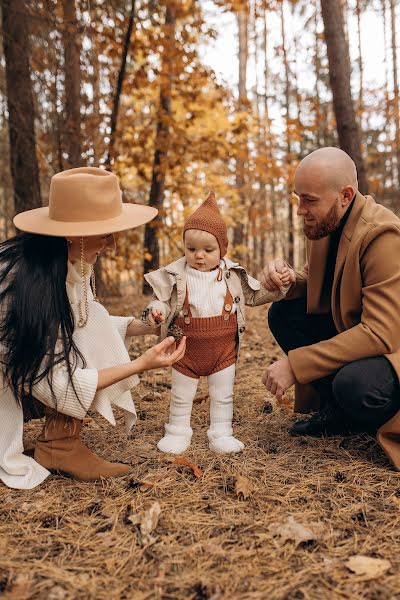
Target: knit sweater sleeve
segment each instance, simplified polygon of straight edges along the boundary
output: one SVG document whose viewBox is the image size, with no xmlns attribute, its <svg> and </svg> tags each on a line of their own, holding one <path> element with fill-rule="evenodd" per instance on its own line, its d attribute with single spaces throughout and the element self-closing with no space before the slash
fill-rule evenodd
<svg viewBox="0 0 400 600">
<path fill-rule="evenodd" d="M 51 385 L 48 378 L 45 377 L 33 386 L 33 394 L 40 402 L 65 414 L 79 419 L 83 419 L 90 407 L 94 399 L 97 390 L 98 380 L 98 373 L 97 369 L 82 368 L 76 368 L 73 374 L 71 383 L 66 365 L 60 364 L 53 368 L 51 376 Z M 54 396 L 52 393 L 51 387 L 53 388 Z"/>
</svg>

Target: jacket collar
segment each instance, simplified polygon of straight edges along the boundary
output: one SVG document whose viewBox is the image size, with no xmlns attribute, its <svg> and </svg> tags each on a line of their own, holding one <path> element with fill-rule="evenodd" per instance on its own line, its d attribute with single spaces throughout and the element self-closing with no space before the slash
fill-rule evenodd
<svg viewBox="0 0 400 600">
<path fill-rule="evenodd" d="M 181 276 L 184 272 L 185 267 L 186 263 L 186 259 L 184 256 L 169 264 L 164 269 L 169 273 L 173 275 Z M 239 263 L 233 261 L 228 258 L 224 258 L 223 260 L 225 264 L 224 271 L 233 268 L 239 267 Z"/>
</svg>

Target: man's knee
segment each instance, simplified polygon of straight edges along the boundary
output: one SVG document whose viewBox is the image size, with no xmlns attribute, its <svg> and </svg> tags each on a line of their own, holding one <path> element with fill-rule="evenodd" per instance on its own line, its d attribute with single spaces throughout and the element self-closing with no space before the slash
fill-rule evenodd
<svg viewBox="0 0 400 600">
<path fill-rule="evenodd" d="M 332 386 L 333 393 L 335 398 L 341 407 L 347 412 L 352 412 L 362 405 L 362 400 L 366 393 L 366 386 L 360 372 L 350 363 L 342 368 L 334 378 Z"/>
<path fill-rule="evenodd" d="M 271 332 L 275 335 L 286 321 L 285 316 L 285 302 L 279 301 L 281 302 L 274 302 L 270 307 L 268 313 L 268 324 Z"/>
<path fill-rule="evenodd" d="M 356 361 L 345 366 L 338 372 L 333 381 L 333 392 L 336 399 L 340 406 L 347 412 L 355 412 L 360 409 L 371 408 L 385 408 L 387 404 L 390 404 L 392 395 L 396 388 L 396 377 L 390 364 L 385 357 L 376 357 Z"/>
</svg>

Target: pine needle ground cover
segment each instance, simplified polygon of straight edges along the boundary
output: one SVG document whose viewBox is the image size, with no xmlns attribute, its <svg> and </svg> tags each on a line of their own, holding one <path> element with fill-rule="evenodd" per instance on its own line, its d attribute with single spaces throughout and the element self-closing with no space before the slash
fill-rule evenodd
<svg viewBox="0 0 400 600">
<path fill-rule="evenodd" d="M 266 327 L 266 308 L 248 309 L 248 326 L 235 386 L 235 433 L 247 446 L 240 455 L 218 456 L 208 450 L 206 433 L 209 407 L 205 382 L 200 383 L 191 421 L 194 433 L 191 448 L 182 460 L 159 453 L 156 448 L 168 411 L 171 375 L 160 372 L 147 373 L 133 393 L 140 419 L 130 439 L 126 439 L 120 414 L 117 429 L 96 415 L 89 415 L 83 433 L 86 443 L 102 456 L 131 463 L 134 469 L 132 476 L 87 485 L 59 476 L 51 476 L 42 486 L 30 491 L 19 491 L 0 486 L 0 598 L 18 600 L 113 599 L 207 600 L 228 599 L 304 600 L 308 599 L 393 600 L 400 598 L 400 498 L 399 475 L 393 471 L 374 439 L 368 436 L 322 439 L 290 438 L 286 431 L 294 419 L 290 393 L 279 407 L 261 384 L 264 367 L 281 354 Z M 26 444 L 32 442 L 42 427 L 36 420 L 26 426 Z M 130 314 L 131 308 L 116 300 L 108 300 L 110 312 Z M 132 356 L 137 355 L 154 340 L 148 336 L 132 346 Z M 147 301 L 138 297 L 136 315 Z"/>
</svg>

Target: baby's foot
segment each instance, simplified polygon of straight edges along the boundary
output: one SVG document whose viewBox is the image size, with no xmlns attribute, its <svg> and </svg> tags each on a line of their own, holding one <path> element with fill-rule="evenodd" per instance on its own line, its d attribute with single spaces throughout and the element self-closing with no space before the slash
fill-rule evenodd
<svg viewBox="0 0 400 600">
<path fill-rule="evenodd" d="M 184 452 L 189 448 L 191 441 L 191 436 L 179 435 L 175 435 L 166 433 L 164 437 L 158 442 L 157 446 L 160 451 L 166 453 L 176 454 L 180 454 Z"/>
<path fill-rule="evenodd" d="M 224 436 L 222 437 L 214 438 L 209 441 L 209 449 L 215 452 L 223 454 L 228 453 L 236 453 L 241 451 L 245 448 L 244 443 L 232 436 Z"/>
</svg>

